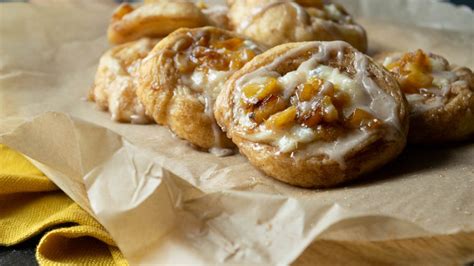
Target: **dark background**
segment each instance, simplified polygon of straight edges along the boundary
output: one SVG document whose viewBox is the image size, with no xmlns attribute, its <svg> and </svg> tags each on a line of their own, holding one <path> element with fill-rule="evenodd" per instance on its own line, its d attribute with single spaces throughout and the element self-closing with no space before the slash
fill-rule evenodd
<svg viewBox="0 0 474 266">
<path fill-rule="evenodd" d="M 457 4 L 461 4 L 469 6 L 473 9 L 474 9 L 474 0 L 451 0 L 453 1 L 449 1 L 454 3 Z"/>
<path fill-rule="evenodd" d="M 0 265 L 37 265 L 35 258 L 35 248 L 40 238 L 36 237 L 19 245 L 11 247 L 4 247 L 0 246 Z M 469 6 L 474 10 L 474 0 L 451 0 L 450 2 L 457 4 L 461 4 Z M 0 2 L 8 2 L 12 0 L 0 0 Z M 468 265 L 474 266 L 474 262 Z M 118 0 L 116 2 L 122 2 L 124 1 Z"/>
</svg>

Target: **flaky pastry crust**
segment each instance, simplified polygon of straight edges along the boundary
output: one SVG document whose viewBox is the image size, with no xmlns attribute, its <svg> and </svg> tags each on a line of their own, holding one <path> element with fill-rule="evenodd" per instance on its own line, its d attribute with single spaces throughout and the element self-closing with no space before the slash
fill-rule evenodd
<svg viewBox="0 0 474 266">
<path fill-rule="evenodd" d="M 348 42 L 360 51 L 365 52 L 367 49 L 367 38 L 365 30 L 359 25 L 355 23 L 350 15 L 346 12 L 342 6 L 325 1 L 319 1 L 288 0 L 284 1 L 276 0 L 243 0 L 239 1 L 228 1 L 230 6 L 229 17 L 231 23 L 235 31 L 255 40 L 270 47 L 290 42 L 313 41 L 323 41 L 342 40 Z"/>
<path fill-rule="evenodd" d="M 408 139 L 409 143 L 430 145 L 469 139 L 474 138 L 474 75 L 469 68 L 453 66 L 442 56 L 418 50 L 410 53 L 382 53 L 375 57 L 378 62 L 393 71 L 392 73 L 398 80 L 407 97 L 410 107 L 410 128 Z M 406 68 L 415 60 L 426 60 L 425 72 L 420 65 L 411 71 L 401 73 L 399 63 L 405 60 L 411 61 L 404 63 Z"/>
<path fill-rule="evenodd" d="M 216 101 L 215 116 L 217 121 L 252 164 L 268 175 L 286 183 L 302 187 L 331 187 L 356 178 L 361 175 L 380 167 L 396 157 L 404 149 L 408 127 L 407 103 L 395 79 L 384 69 L 375 64 L 371 59 L 363 55 L 346 43 L 340 42 L 324 43 L 316 42 L 282 44 L 256 57 L 230 78 Z M 271 128 L 275 123 L 279 126 L 283 124 L 281 118 L 286 117 L 297 101 L 302 101 L 306 84 L 288 82 L 291 77 L 312 76 L 308 73 L 319 73 L 328 67 L 333 70 L 327 78 L 339 73 L 356 80 L 357 72 L 356 65 L 360 64 L 364 69 L 365 74 L 364 82 L 377 84 L 372 86 L 378 93 L 373 92 L 374 97 L 383 97 L 372 101 L 378 106 L 375 110 L 374 117 L 380 116 L 376 126 L 372 129 L 369 123 L 367 128 L 348 129 L 334 121 L 335 129 L 343 130 L 334 137 L 321 135 L 286 151 L 279 147 L 281 140 L 274 143 L 255 138 L 262 135 L 259 131 L 262 126 L 255 123 L 258 113 L 245 113 L 246 106 L 242 103 L 253 85 L 249 79 L 262 80 L 262 76 L 269 75 L 277 77 L 280 84 L 292 84 L 297 87 L 286 110 L 271 116 L 263 122 L 266 129 L 268 122 Z M 270 134 L 286 134 L 295 127 L 292 123 L 290 128 L 284 126 Z M 305 65 L 302 72 L 298 69 L 320 55 L 320 62 L 309 67 Z M 366 86 L 358 82 L 356 86 L 348 86 L 348 91 L 361 92 L 357 87 Z M 251 108 L 256 108 L 275 97 L 275 95 L 269 95 L 266 99 Z M 339 87 L 320 85 L 318 94 L 329 88 Z M 312 105 L 312 111 L 321 111 L 320 105 Z M 384 110 L 390 110 L 395 117 L 388 118 Z M 298 115 L 293 112 L 293 119 L 307 118 Z M 318 121 L 330 121 L 320 116 Z M 303 122 L 309 124 L 313 119 L 309 118 Z M 307 131 L 309 126 L 297 126 Z M 326 122 L 319 122 L 324 130 Z M 296 107 L 300 112 L 301 102 Z M 347 118 L 352 121 L 353 114 Z M 320 127 L 312 125 L 313 129 Z"/>
<path fill-rule="evenodd" d="M 111 113 L 112 119 L 119 122 L 143 124 L 152 122 L 152 119 L 146 115 L 143 105 L 139 102 L 136 93 L 138 68 L 141 60 L 148 55 L 148 54 L 158 41 L 158 39 L 153 39 L 143 38 L 143 39 L 114 47 L 110 49 L 101 57 L 93 85 L 89 93 L 89 100 L 96 102 L 97 106 L 103 110 L 107 110 Z"/>
<path fill-rule="evenodd" d="M 142 37 L 157 37 L 161 38 L 182 27 L 190 28 L 201 27 L 209 24 L 208 19 L 194 3 L 185 1 L 155 1 L 157 2 L 147 3 L 135 9 L 131 4 L 121 4 L 114 12 L 108 30 L 108 39 L 111 44 L 120 44 L 138 39 Z"/>
<path fill-rule="evenodd" d="M 262 51 L 256 45 L 229 31 L 213 27 L 206 27 L 193 29 L 180 29 L 171 34 L 160 42 L 143 62 L 140 71 L 140 85 L 138 89 L 138 96 L 146 107 L 147 113 L 151 115 L 158 124 L 166 125 L 178 136 L 203 149 L 222 148 L 234 147 L 230 140 L 226 138 L 216 123 L 213 116 L 213 105 L 222 85 L 227 78 L 255 55 Z"/>
</svg>

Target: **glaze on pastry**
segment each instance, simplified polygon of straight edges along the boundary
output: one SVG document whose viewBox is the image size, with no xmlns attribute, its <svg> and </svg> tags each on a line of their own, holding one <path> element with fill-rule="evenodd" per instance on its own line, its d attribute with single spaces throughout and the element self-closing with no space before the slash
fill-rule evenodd
<svg viewBox="0 0 474 266">
<path fill-rule="evenodd" d="M 262 50 L 254 43 L 228 31 L 213 27 L 205 27 L 193 29 L 179 29 L 160 42 L 143 62 L 140 71 L 140 85 L 138 91 L 138 95 L 145 106 L 148 114 L 152 116 L 157 123 L 166 125 L 178 136 L 201 148 L 206 149 L 233 147 L 232 143 L 225 136 L 215 122 L 213 115 L 213 105 L 222 85 L 232 73 L 239 69 Z"/>
<path fill-rule="evenodd" d="M 119 44 L 131 41 L 136 40 L 142 37 L 165 37 L 170 33 L 180 28 L 186 27 L 191 28 L 208 25 L 208 19 L 194 3 L 185 1 L 149 1 L 148 3 L 136 8 L 129 4 L 121 4 L 114 12 L 108 30 L 108 39 L 111 44 Z"/>
<path fill-rule="evenodd" d="M 397 156 L 404 149 L 408 127 L 407 104 L 396 80 L 384 69 L 345 42 L 312 42 L 285 44 L 274 48 L 256 57 L 231 77 L 216 101 L 215 116 L 219 124 L 252 164 L 270 176 L 289 184 L 304 187 L 330 187 L 355 178 L 382 166 Z"/>
<path fill-rule="evenodd" d="M 409 142 L 421 144 L 433 144 L 442 142 L 463 140 L 473 136 L 474 132 L 474 76 L 471 70 L 465 67 L 457 67 L 450 65 L 446 59 L 438 55 L 419 50 L 403 54 L 386 54 L 378 56 L 379 61 L 396 76 L 399 82 L 402 90 L 405 94 L 411 107 L 410 120 Z"/>
<path fill-rule="evenodd" d="M 101 57 L 95 79 L 94 83 L 89 93 L 89 99 L 96 102 L 97 106 L 104 110 L 108 110 L 111 114 L 112 119 L 119 122 L 129 122 L 139 124 L 152 123 L 152 119 L 145 114 L 145 110 L 143 106 L 138 100 L 136 93 L 138 69 L 141 59 L 147 56 L 158 41 L 157 39 L 151 39 L 145 38 L 143 39 L 114 47 L 109 50 Z"/>
<path fill-rule="evenodd" d="M 230 7 L 229 18 L 235 31 L 270 47 L 290 42 L 313 41 L 323 41 L 342 40 L 348 42 L 364 53 L 367 49 L 367 39 L 365 31 L 361 26 L 355 23 L 350 15 L 346 12 L 342 6 L 326 1 L 318 0 L 314 1 L 294 0 L 240 0 L 238 1 L 229 1 Z"/>
</svg>

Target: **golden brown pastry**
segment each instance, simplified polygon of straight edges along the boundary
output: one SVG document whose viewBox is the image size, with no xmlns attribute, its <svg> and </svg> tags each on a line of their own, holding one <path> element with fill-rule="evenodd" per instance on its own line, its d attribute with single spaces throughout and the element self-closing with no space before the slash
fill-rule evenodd
<svg viewBox="0 0 474 266">
<path fill-rule="evenodd" d="M 227 5 L 209 5 L 203 0 L 199 0 L 196 4 L 207 17 L 209 22 L 209 25 L 212 26 L 228 30 L 231 30 L 230 22 L 228 17 L 228 13 L 229 9 Z"/>
<path fill-rule="evenodd" d="M 256 57 L 230 78 L 216 101 L 215 114 L 218 123 L 252 164 L 270 176 L 289 184 L 304 187 L 330 187 L 355 178 L 382 166 L 397 156 L 404 149 L 408 127 L 408 115 L 406 101 L 395 78 L 384 69 L 345 42 L 317 42 L 295 43 L 280 45 Z"/>
<path fill-rule="evenodd" d="M 141 59 L 148 55 L 151 50 L 158 41 L 157 39 L 151 39 L 145 38 L 140 40 L 117 46 L 109 50 L 101 57 L 93 86 L 89 93 L 89 99 L 93 101 L 102 109 L 110 112 L 113 120 L 121 122 L 129 122 L 139 124 L 151 123 L 152 119 L 146 115 L 143 105 L 139 102 L 136 93 L 136 78 Z"/>
<path fill-rule="evenodd" d="M 465 67 L 457 67 L 450 65 L 446 59 L 438 55 L 418 50 L 414 52 L 385 54 L 377 56 L 379 61 L 394 74 L 407 98 L 411 108 L 410 119 L 410 128 L 408 141 L 417 144 L 438 144 L 443 142 L 464 140 L 474 135 L 474 76 L 471 70 Z"/>
<path fill-rule="evenodd" d="M 111 44 L 119 44 L 131 41 L 136 40 L 142 37 L 164 37 L 177 29 L 184 27 L 193 28 L 208 25 L 208 21 L 206 17 L 194 3 L 185 1 L 165 1 L 161 0 L 148 3 L 136 8 L 129 4 L 121 4 L 114 12 L 108 30 L 108 39 Z"/>
<path fill-rule="evenodd" d="M 313 41 L 321 41 L 342 40 L 348 42 L 364 53 L 367 49 L 367 39 L 365 30 L 359 25 L 355 23 L 350 15 L 346 12 L 342 6 L 326 1 L 322 1 L 269 0 L 241 0 L 237 1 L 230 1 L 229 19 L 236 32 L 240 33 L 270 47 L 290 42 Z"/>
<path fill-rule="evenodd" d="M 210 25 L 221 28 L 229 30 L 232 28 L 230 24 L 230 21 L 228 17 L 228 12 L 229 10 L 227 6 L 219 5 L 214 5 L 210 6 L 205 6 L 202 10 L 202 11 L 207 17 Z"/>
<path fill-rule="evenodd" d="M 194 29 L 179 29 L 160 42 L 143 62 L 140 71 L 140 85 L 138 91 L 138 95 L 145 106 L 148 114 L 152 116 L 157 123 L 166 125 L 178 136 L 203 149 L 225 148 L 234 146 L 225 136 L 215 122 L 213 115 L 213 105 L 222 85 L 232 73 L 239 69 L 248 61 L 262 51 L 256 44 L 239 36 L 234 33 L 213 27 L 206 27 Z"/>
</svg>

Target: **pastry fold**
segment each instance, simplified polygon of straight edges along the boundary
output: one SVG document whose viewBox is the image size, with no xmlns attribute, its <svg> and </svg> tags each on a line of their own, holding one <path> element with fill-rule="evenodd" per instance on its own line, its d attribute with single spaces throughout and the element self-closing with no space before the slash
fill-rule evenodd
<svg viewBox="0 0 474 266">
<path fill-rule="evenodd" d="M 143 106 L 138 100 L 136 93 L 138 69 L 141 61 L 152 49 L 158 41 L 158 39 L 152 39 L 144 38 L 137 41 L 124 44 L 111 48 L 101 57 L 95 77 L 94 83 L 89 93 L 88 99 L 95 102 L 100 109 L 109 111 L 113 120 L 120 122 L 140 124 L 150 123 L 153 120 L 145 114 L 145 110 Z"/>
<path fill-rule="evenodd" d="M 251 163 L 268 175 L 289 184 L 304 187 L 331 187 L 355 178 L 382 166 L 396 157 L 404 149 L 408 127 L 408 113 L 407 104 L 396 80 L 383 68 L 345 42 L 305 42 L 280 45 L 257 56 L 229 79 L 216 101 L 215 116 L 218 123 Z"/>
<path fill-rule="evenodd" d="M 158 124 L 167 125 L 177 136 L 186 140 L 200 148 L 208 150 L 215 148 L 227 148 L 235 146 L 225 136 L 216 123 L 213 114 L 213 106 L 216 98 L 227 78 L 247 62 L 262 51 L 255 43 L 229 31 L 213 27 L 205 27 L 193 29 L 180 29 L 171 34 L 160 42 L 142 62 L 140 70 L 140 78 L 139 87 L 137 92 L 147 111 Z"/>
<path fill-rule="evenodd" d="M 236 32 L 240 33 L 269 47 L 273 47 L 277 45 L 291 42 L 314 41 L 325 41 L 342 40 L 347 42 L 362 52 L 366 52 L 367 48 L 367 38 L 365 30 L 359 25 L 352 18 L 341 5 L 335 4 L 328 1 L 262 0 L 241 0 L 237 1 L 229 1 L 230 8 L 229 17 L 231 24 Z"/>
<path fill-rule="evenodd" d="M 162 1 L 151 1 L 135 9 L 131 4 L 121 4 L 114 12 L 108 30 L 108 39 L 111 44 L 121 44 L 127 42 L 136 40 L 143 37 L 152 37 L 161 38 L 182 27 L 190 28 L 201 27 L 209 24 L 208 19 L 194 3 L 186 1 Z"/>
<path fill-rule="evenodd" d="M 470 68 L 453 66 L 442 56 L 418 50 L 413 52 L 404 53 L 387 53 L 376 56 L 377 60 L 392 72 L 399 82 L 408 100 L 410 107 L 410 129 L 408 137 L 408 142 L 416 144 L 437 144 L 445 142 L 459 141 L 474 137 L 474 76 Z"/>
</svg>

